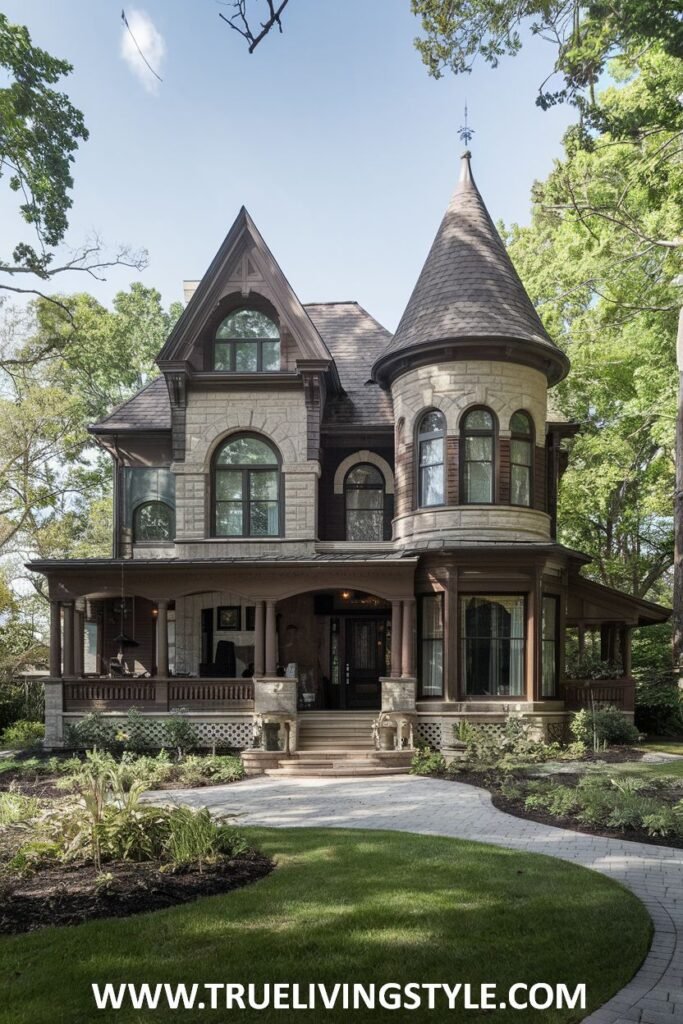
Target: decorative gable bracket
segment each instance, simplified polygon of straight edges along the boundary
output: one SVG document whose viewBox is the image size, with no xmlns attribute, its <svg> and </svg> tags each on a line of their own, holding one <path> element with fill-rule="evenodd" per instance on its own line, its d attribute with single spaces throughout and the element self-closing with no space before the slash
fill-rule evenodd
<svg viewBox="0 0 683 1024">
<path fill-rule="evenodd" d="M 187 373 L 183 370 L 169 371 L 165 374 L 171 407 L 172 458 L 176 461 L 184 461 L 186 448 L 186 417 L 187 395 Z"/>
</svg>

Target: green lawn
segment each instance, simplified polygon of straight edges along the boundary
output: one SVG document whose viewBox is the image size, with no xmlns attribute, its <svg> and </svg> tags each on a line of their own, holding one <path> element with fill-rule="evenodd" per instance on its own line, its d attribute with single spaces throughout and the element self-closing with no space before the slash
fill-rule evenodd
<svg viewBox="0 0 683 1024">
<path fill-rule="evenodd" d="M 659 737 L 654 737 L 645 741 L 645 744 L 649 750 L 683 756 L 683 738 L 673 739 L 666 739 Z"/>
<path fill-rule="evenodd" d="M 496 982 L 500 989 L 516 982 L 587 983 L 589 1010 L 598 1006 L 631 978 L 647 951 L 652 927 L 644 908 L 627 890 L 597 874 L 554 859 L 467 842 L 402 833 L 306 829 L 272 830 L 248 829 L 252 841 L 277 859 L 278 867 L 268 878 L 239 891 L 162 912 L 0 939 L 1 998 L 0 1021 L 7 1024 L 81 1024 L 88 1022 L 207 1021 L 338 1021 L 350 1011 L 302 1013 L 277 1011 L 94 1011 L 90 982 L 327 982 Z M 580 1020 L 578 1011 L 510 1011 L 453 1013 L 456 1020 L 505 1022 L 532 1019 L 553 1022 Z M 426 1010 L 351 1011 L 349 1019 L 377 1022 L 436 1021 L 450 1015 Z"/>
</svg>

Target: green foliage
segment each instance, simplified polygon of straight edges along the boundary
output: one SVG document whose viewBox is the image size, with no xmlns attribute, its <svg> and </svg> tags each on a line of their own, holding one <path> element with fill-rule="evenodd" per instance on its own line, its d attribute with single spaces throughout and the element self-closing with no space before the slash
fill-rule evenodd
<svg viewBox="0 0 683 1024">
<path fill-rule="evenodd" d="M 172 867 L 183 869 L 195 867 L 201 872 L 206 862 L 214 862 L 221 858 L 232 858 L 245 852 L 248 848 L 246 841 L 234 828 L 223 822 L 215 821 L 206 807 L 196 811 L 186 807 L 176 807 L 168 817 L 169 832 L 165 847 L 165 854 Z"/>
<path fill-rule="evenodd" d="M 639 731 L 618 708 L 610 706 L 593 710 L 585 708 L 574 714 L 570 728 L 573 735 L 577 741 L 595 750 L 600 750 L 613 745 L 632 745 L 637 743 L 639 739 Z"/>
<path fill-rule="evenodd" d="M 195 727 L 187 717 L 187 709 L 180 708 L 164 722 L 165 743 L 176 751 L 179 761 L 186 753 L 200 745 L 200 737 Z"/>
<path fill-rule="evenodd" d="M 65 731 L 65 738 L 66 746 L 78 749 L 93 748 L 103 750 L 115 750 L 120 748 L 120 744 L 116 737 L 115 727 L 107 720 L 101 712 L 93 712 L 86 715 L 75 724 L 70 724 Z"/>
<path fill-rule="evenodd" d="M 53 258 L 47 247 L 55 246 L 62 241 L 68 225 L 67 215 L 72 203 L 69 193 L 73 185 L 71 166 L 79 141 L 89 138 L 82 116 L 65 95 L 50 87 L 73 70 L 67 61 L 57 59 L 33 44 L 27 28 L 9 23 L 5 15 L 0 14 L 0 64 L 6 84 L 0 91 L 0 121 L 4 127 L 0 139 L 0 166 L 9 176 L 10 190 L 24 198 L 19 208 L 24 221 L 35 228 L 39 243 L 37 248 L 21 242 L 15 248 L 11 258 L 17 267 L 44 277 Z"/>
<path fill-rule="evenodd" d="M 582 655 L 573 652 L 567 656 L 565 672 L 568 679 L 575 680 L 586 680 L 613 679 L 621 676 L 622 670 L 620 665 L 602 660 L 597 653 L 587 652 Z"/>
<path fill-rule="evenodd" d="M 18 749 L 41 746 L 45 733 L 45 725 L 39 722 L 20 719 L 4 730 L 0 738 L 0 746 Z"/>
<path fill-rule="evenodd" d="M 683 736 L 683 694 L 678 686 L 678 681 L 670 671 L 660 677 L 655 677 L 647 681 L 638 682 L 636 687 L 635 722 L 637 728 L 646 733 L 661 736 Z"/>
<path fill-rule="evenodd" d="M 154 726 L 134 707 L 127 712 L 125 725 L 116 732 L 116 739 L 127 751 L 138 753 L 152 749 L 156 746 L 154 739 Z"/>
<path fill-rule="evenodd" d="M 0 826 L 4 826 L 29 821 L 37 816 L 40 810 L 40 801 L 35 798 L 26 796 L 18 792 L 12 790 L 0 793 Z"/>
<path fill-rule="evenodd" d="M 596 773 L 583 776 L 575 786 L 552 780 L 534 780 L 520 779 L 500 789 L 501 793 L 509 799 L 523 802 L 525 809 L 532 811 L 542 810 L 558 818 L 573 817 L 578 823 L 622 831 L 639 831 L 652 836 L 683 836 L 682 802 L 672 803 L 663 796 L 655 795 L 656 786 L 650 781 L 627 776 L 612 778 L 603 774 Z"/>
<path fill-rule="evenodd" d="M 239 757 L 219 755 L 187 755 L 173 766 L 172 779 L 180 785 L 193 786 L 204 784 L 218 784 L 235 782 L 245 777 L 245 771 L 243 763 Z"/>
<path fill-rule="evenodd" d="M 443 775 L 446 770 L 446 761 L 442 754 L 431 750 L 427 747 L 423 747 L 417 749 L 412 759 L 409 771 L 412 774 L 421 776 L 438 775 Z"/>
</svg>

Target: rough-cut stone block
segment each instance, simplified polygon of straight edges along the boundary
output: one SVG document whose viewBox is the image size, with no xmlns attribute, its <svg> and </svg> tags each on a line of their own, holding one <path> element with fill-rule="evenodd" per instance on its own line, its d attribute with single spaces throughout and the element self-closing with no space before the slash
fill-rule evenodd
<svg viewBox="0 0 683 1024">
<path fill-rule="evenodd" d="M 382 707 L 382 712 L 402 712 L 411 713 L 416 711 L 416 680 L 412 678 L 394 678 L 386 677 L 381 679 Z"/>
</svg>

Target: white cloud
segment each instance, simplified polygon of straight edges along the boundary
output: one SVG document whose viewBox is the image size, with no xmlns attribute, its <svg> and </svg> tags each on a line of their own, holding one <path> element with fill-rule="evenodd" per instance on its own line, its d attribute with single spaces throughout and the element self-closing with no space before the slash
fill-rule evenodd
<svg viewBox="0 0 683 1024">
<path fill-rule="evenodd" d="M 126 11 L 129 29 L 122 23 L 121 55 L 130 69 L 139 79 L 148 92 L 157 93 L 160 81 L 150 69 L 150 66 L 157 75 L 161 75 L 161 69 L 166 50 L 164 39 L 147 13 L 139 10 Z"/>
</svg>

